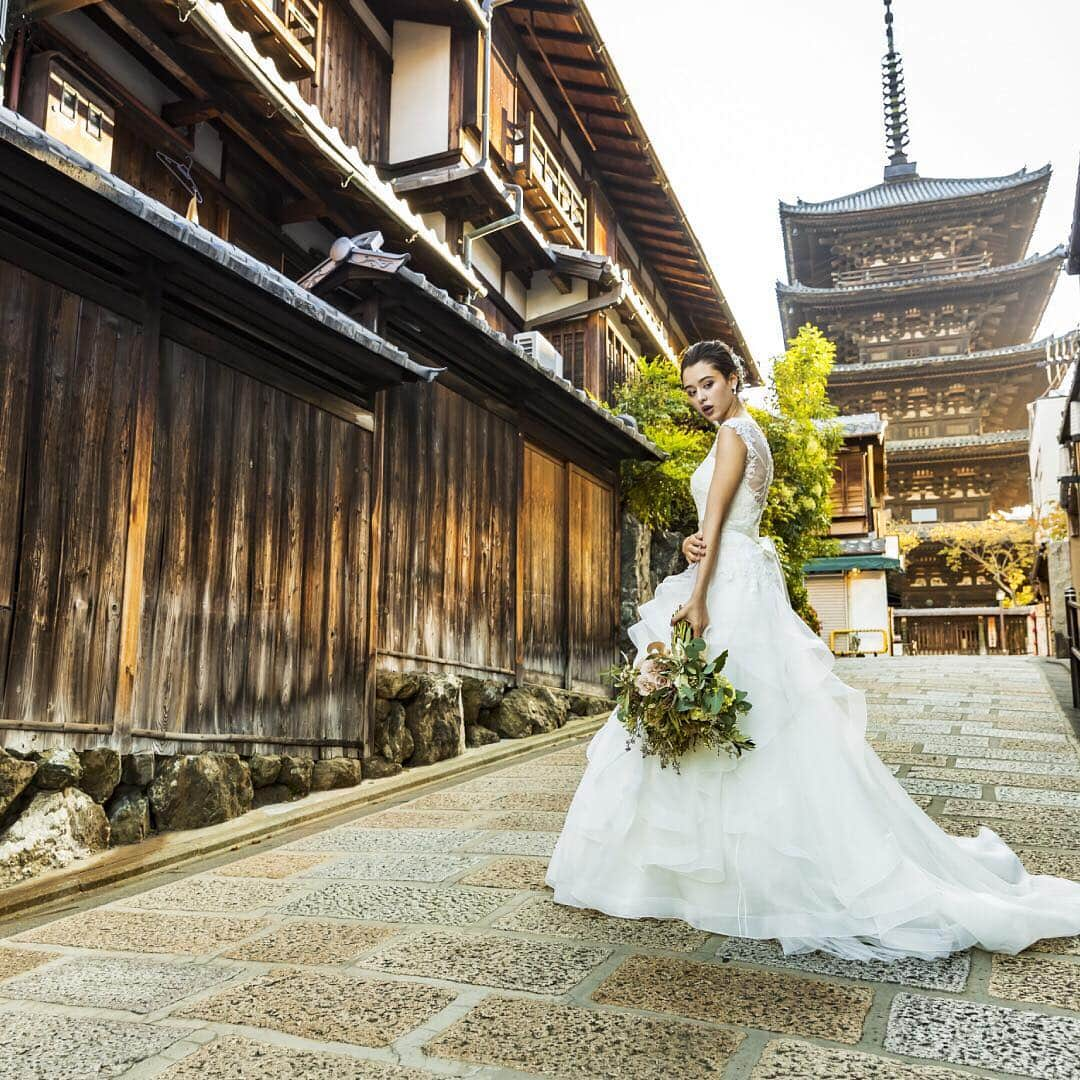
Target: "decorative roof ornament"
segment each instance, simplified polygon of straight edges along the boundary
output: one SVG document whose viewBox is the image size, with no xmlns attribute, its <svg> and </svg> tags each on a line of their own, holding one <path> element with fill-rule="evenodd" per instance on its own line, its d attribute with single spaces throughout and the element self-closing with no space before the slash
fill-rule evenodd
<svg viewBox="0 0 1080 1080">
<path fill-rule="evenodd" d="M 887 149 L 890 154 L 889 164 L 885 167 L 884 176 L 886 181 L 915 178 L 917 174 L 915 162 L 909 162 L 906 151 L 909 142 L 907 108 L 902 58 L 895 48 L 893 30 L 892 0 L 884 0 L 886 30 L 888 50 L 882 61 L 882 76 Z"/>
</svg>

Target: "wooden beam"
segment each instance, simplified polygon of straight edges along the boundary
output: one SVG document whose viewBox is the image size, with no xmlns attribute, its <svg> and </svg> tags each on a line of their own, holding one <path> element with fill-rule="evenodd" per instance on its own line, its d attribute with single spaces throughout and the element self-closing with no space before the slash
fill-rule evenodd
<svg viewBox="0 0 1080 1080">
<path fill-rule="evenodd" d="M 380 622 L 378 604 L 383 572 L 382 544 L 384 509 L 386 419 L 386 390 L 375 394 L 375 423 L 372 444 L 371 490 L 369 519 L 367 624 L 366 631 L 363 733 L 362 731 L 364 757 L 371 755 L 373 740 Z"/>
<path fill-rule="evenodd" d="M 25 16 L 30 19 L 44 19 L 68 13 L 101 1 L 99 0 L 29 0 L 25 10 Z"/>
<path fill-rule="evenodd" d="M 286 225 L 318 220 L 318 219 L 330 216 L 330 211 L 326 203 L 318 199 L 305 198 L 289 202 L 283 205 L 276 216 L 276 222 L 280 225 Z"/>
<path fill-rule="evenodd" d="M 201 98 L 190 98 L 164 104 L 162 108 L 162 118 L 173 127 L 188 127 L 221 116 L 221 107 L 209 99 Z"/>
<path fill-rule="evenodd" d="M 595 58 L 587 59 L 576 57 L 571 57 L 548 53 L 542 50 L 536 51 L 530 51 L 530 56 L 535 60 L 548 60 L 553 64 L 574 70 L 602 73 L 606 70 L 606 65 Z"/>
</svg>

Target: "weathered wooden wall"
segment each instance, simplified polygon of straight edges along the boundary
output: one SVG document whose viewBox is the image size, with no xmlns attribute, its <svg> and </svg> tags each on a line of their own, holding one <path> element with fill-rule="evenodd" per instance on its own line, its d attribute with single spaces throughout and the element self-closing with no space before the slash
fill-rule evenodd
<svg viewBox="0 0 1080 1080">
<path fill-rule="evenodd" d="M 371 38 L 346 0 L 323 0 L 320 55 L 316 81 L 307 80 L 300 85 L 306 98 L 317 106 L 324 120 L 339 130 L 346 143 L 356 147 L 365 161 L 384 161 L 386 155 L 390 102 L 391 60 Z"/>
<path fill-rule="evenodd" d="M 617 495 L 611 484 L 529 442 L 524 449 L 519 561 L 523 676 L 528 680 L 574 688 L 603 690 L 605 682 L 603 673 L 614 662 L 618 617 L 618 550 Z"/>
<path fill-rule="evenodd" d="M 0 260 L 0 499 L 4 508 L 0 524 L 0 718 L 21 723 L 102 725 L 111 731 L 118 658 L 136 392 L 139 384 L 139 326 L 92 303 Z"/>
<path fill-rule="evenodd" d="M 372 434 L 169 341 L 163 344 L 159 397 L 153 442 L 153 479 L 147 529 L 142 630 L 134 713 L 135 729 L 167 730 L 181 721 L 186 732 L 353 741 L 362 738 Z"/>
<path fill-rule="evenodd" d="M 379 606 L 379 666 L 441 669 L 444 661 L 482 676 L 514 675 L 514 515 L 517 481 L 517 434 L 512 424 L 437 383 L 404 385 L 385 392 L 385 476 L 382 531 L 383 566 Z"/>
<path fill-rule="evenodd" d="M 368 621 L 373 447 L 371 432 L 167 339 L 158 344 L 154 312 L 143 325 L 0 260 L 0 496 L 6 509 L 0 528 L 0 740 L 24 742 L 28 730 L 45 742 L 89 743 L 154 737 L 180 748 L 168 733 L 199 736 L 208 748 L 254 749 L 267 745 L 355 747 L 365 738 L 364 694 L 371 647 Z"/>
</svg>

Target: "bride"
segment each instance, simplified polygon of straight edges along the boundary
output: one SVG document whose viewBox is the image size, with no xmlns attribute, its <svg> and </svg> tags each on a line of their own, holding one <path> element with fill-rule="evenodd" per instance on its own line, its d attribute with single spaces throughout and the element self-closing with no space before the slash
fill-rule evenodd
<svg viewBox="0 0 1080 1080">
<path fill-rule="evenodd" d="M 682 545 L 690 566 L 662 581 L 628 632 L 640 659 L 653 640 L 670 640 L 672 623 L 685 618 L 708 643 L 710 656 L 729 648 L 725 673 L 753 704 L 739 725 L 757 746 L 736 760 L 702 747 L 682 758 L 680 775 L 627 744 L 627 733 L 614 712 L 589 743 L 588 762 L 546 874 L 557 902 L 628 918 L 679 918 L 700 929 L 729 935 L 779 939 L 785 953 L 821 950 L 848 959 L 936 958 L 973 946 L 1016 954 L 1038 939 L 1080 933 L 1080 883 L 1029 874 L 998 834 L 983 826 L 974 838 L 949 836 L 919 808 L 865 740 L 866 697 L 833 674 L 833 654 L 790 607 L 775 548 L 758 530 L 774 468 L 767 440 L 738 397 L 740 363 L 723 342 L 705 341 L 690 347 L 682 362 L 682 383 L 695 409 L 718 426 L 715 443 L 690 480 L 701 529 Z"/>
</svg>

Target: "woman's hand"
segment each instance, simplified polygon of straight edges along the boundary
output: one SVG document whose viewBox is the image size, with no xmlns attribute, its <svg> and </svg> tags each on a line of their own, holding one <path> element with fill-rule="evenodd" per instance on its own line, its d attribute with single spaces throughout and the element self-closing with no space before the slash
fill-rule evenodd
<svg viewBox="0 0 1080 1080">
<path fill-rule="evenodd" d="M 693 638 L 702 637 L 709 623 L 708 614 L 704 599 L 692 596 L 689 602 L 674 613 L 671 620 L 672 627 L 681 620 L 687 621 L 690 625 Z"/>
<path fill-rule="evenodd" d="M 703 533 L 700 531 L 686 537 L 682 543 L 682 551 L 689 564 L 693 564 L 698 562 L 706 555 L 706 545 Z"/>
</svg>

